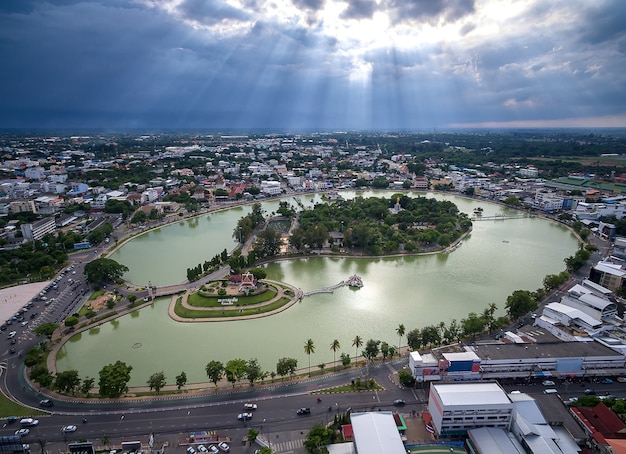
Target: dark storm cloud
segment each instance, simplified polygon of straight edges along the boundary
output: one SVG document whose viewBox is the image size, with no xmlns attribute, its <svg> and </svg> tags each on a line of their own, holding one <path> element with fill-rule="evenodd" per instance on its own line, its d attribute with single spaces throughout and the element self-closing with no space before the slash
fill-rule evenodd
<svg viewBox="0 0 626 454">
<path fill-rule="evenodd" d="M 372 18 L 374 13 L 376 10 L 376 4 L 374 0 L 348 0 L 348 5 L 346 9 L 341 13 L 341 18 L 346 19 L 367 19 Z"/>
<path fill-rule="evenodd" d="M 222 0 L 183 0 L 176 8 L 178 12 L 188 19 L 195 20 L 206 25 L 218 23 L 224 20 L 248 20 L 248 15 L 240 9 L 234 8 Z"/>
<path fill-rule="evenodd" d="M 297 8 L 302 9 L 317 11 L 321 10 L 324 6 L 325 0 L 292 0 L 292 2 Z"/>
<path fill-rule="evenodd" d="M 585 13 L 585 21 L 580 36 L 581 41 L 596 45 L 615 40 L 622 40 L 626 39 L 626 5 L 621 1 L 610 1 L 602 8 L 595 8 L 591 6 Z M 589 4 L 594 6 L 594 3 Z"/>
<path fill-rule="evenodd" d="M 457 20 L 474 12 L 474 0 L 386 0 L 386 7 L 394 22 L 399 22 L 414 21 L 431 23 L 446 22 L 452 22 Z"/>
</svg>

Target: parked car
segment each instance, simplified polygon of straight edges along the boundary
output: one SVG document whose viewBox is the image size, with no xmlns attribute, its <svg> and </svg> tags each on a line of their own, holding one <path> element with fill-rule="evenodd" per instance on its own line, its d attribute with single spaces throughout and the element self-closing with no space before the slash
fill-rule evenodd
<svg viewBox="0 0 626 454">
<path fill-rule="evenodd" d="M 229 452 L 230 449 L 228 444 L 224 442 L 219 442 L 218 445 L 219 449 L 224 452 Z"/>
<path fill-rule="evenodd" d="M 216 445 L 212 444 L 208 446 L 208 448 L 211 453 L 214 454 L 218 454 L 219 452 L 219 450 Z"/>
<path fill-rule="evenodd" d="M 626 377 L 618 377 L 616 380 L 621 383 L 626 383 Z"/>
<path fill-rule="evenodd" d="M 398 400 L 394 400 L 393 405 L 396 406 L 403 406 L 407 403 L 405 401 L 401 399 L 396 399 Z"/>
<path fill-rule="evenodd" d="M 544 380 L 542 383 L 543 386 L 555 386 L 555 382 L 550 380 Z"/>
<path fill-rule="evenodd" d="M 243 421 L 252 419 L 252 413 L 244 412 L 242 413 L 240 413 L 237 417 L 237 419 Z"/>
<path fill-rule="evenodd" d="M 208 453 L 209 451 L 203 444 L 197 446 L 197 450 L 202 453 Z"/>
<path fill-rule="evenodd" d="M 296 413 L 298 414 L 296 415 L 310 415 L 311 412 L 310 408 L 303 408 L 305 407 L 298 409 Z"/>
<path fill-rule="evenodd" d="M 612 384 L 613 382 L 613 380 L 607 377 L 605 378 L 603 378 L 600 382 L 600 383 L 605 384 Z"/>
<path fill-rule="evenodd" d="M 187 446 L 186 453 L 189 454 L 196 454 L 196 450 L 191 446 L 189 446 L 188 448 Z"/>
<path fill-rule="evenodd" d="M 73 425 L 62 426 L 61 431 L 64 433 L 71 433 L 76 431 L 77 430 L 77 426 Z"/>
</svg>

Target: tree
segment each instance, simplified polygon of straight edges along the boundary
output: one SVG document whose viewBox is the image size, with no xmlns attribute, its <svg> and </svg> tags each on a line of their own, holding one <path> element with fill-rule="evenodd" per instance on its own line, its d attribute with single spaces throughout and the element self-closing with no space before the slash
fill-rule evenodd
<svg viewBox="0 0 626 454">
<path fill-rule="evenodd" d="M 35 335 L 40 336 L 45 336 L 49 340 L 51 340 L 53 333 L 59 328 L 58 324 L 50 322 L 46 322 L 36 327 L 33 331 Z"/>
<path fill-rule="evenodd" d="M 484 331 L 485 325 L 485 320 L 474 312 L 470 312 L 466 319 L 461 320 L 463 331 L 466 336 L 470 336 L 474 337 L 478 334 Z"/>
<path fill-rule="evenodd" d="M 333 443 L 336 437 L 336 433 L 332 427 L 327 427 L 320 424 L 315 424 L 305 438 L 304 446 L 308 454 L 327 454 L 328 452 L 326 446 Z"/>
<path fill-rule="evenodd" d="M 262 374 L 262 370 L 257 359 L 252 357 L 247 363 L 246 367 L 245 374 L 251 386 L 253 386 L 255 381 L 261 378 Z"/>
<path fill-rule="evenodd" d="M 176 385 L 179 392 L 186 384 L 187 382 L 187 377 L 185 372 L 184 371 L 175 377 Z"/>
<path fill-rule="evenodd" d="M 333 364 L 336 371 L 336 351 L 340 349 L 340 342 L 336 339 L 334 339 L 330 346 L 330 348 L 333 352 Z"/>
<path fill-rule="evenodd" d="M 407 337 L 407 341 L 409 348 L 413 351 L 418 351 L 422 344 L 422 338 L 420 330 L 416 328 L 408 332 L 406 336 Z"/>
<path fill-rule="evenodd" d="M 366 343 L 365 349 L 361 354 L 369 361 L 373 361 L 380 352 L 379 346 L 381 341 L 379 340 L 369 339 Z"/>
<path fill-rule="evenodd" d="M 129 268 L 124 265 L 120 264 L 114 260 L 106 258 L 100 258 L 90 262 L 85 265 L 84 271 L 87 281 L 91 283 L 109 282 L 121 278 L 125 273 L 129 271 Z"/>
<path fill-rule="evenodd" d="M 259 434 L 259 432 L 258 430 L 254 428 L 250 428 L 248 431 L 246 438 L 249 443 L 253 443 L 255 441 Z"/>
<path fill-rule="evenodd" d="M 350 355 L 347 353 L 342 353 L 340 356 L 340 357 L 343 367 L 347 367 L 350 365 L 351 361 Z"/>
<path fill-rule="evenodd" d="M 283 377 L 286 375 L 293 375 L 297 369 L 297 360 L 293 358 L 284 357 L 279 359 L 276 366 L 276 371 L 279 376 Z"/>
<path fill-rule="evenodd" d="M 310 355 L 315 352 L 315 347 L 314 343 L 312 339 L 308 339 L 304 346 L 304 350 L 307 355 L 308 355 L 309 365 L 309 369 L 308 373 L 309 377 L 311 375 L 310 370 Z"/>
<path fill-rule="evenodd" d="M 73 327 L 78 324 L 79 319 L 75 316 L 68 316 L 64 321 L 64 325 L 69 328 Z"/>
<path fill-rule="evenodd" d="M 95 382 L 95 378 L 86 377 L 85 380 L 84 378 L 80 387 L 80 391 L 88 397 L 91 390 L 94 386 Z"/>
<path fill-rule="evenodd" d="M 386 342 L 382 342 L 380 348 L 381 353 L 383 357 L 383 361 L 384 360 L 388 358 L 390 349 L 389 348 L 389 344 Z"/>
<path fill-rule="evenodd" d="M 166 377 L 163 371 L 152 374 L 147 381 L 147 383 L 151 390 L 155 390 L 157 395 L 159 394 L 161 389 L 166 385 Z"/>
<path fill-rule="evenodd" d="M 50 387 L 54 379 L 52 375 L 45 365 L 38 364 L 31 368 L 30 377 L 31 380 L 46 388 Z"/>
<path fill-rule="evenodd" d="M 118 360 L 116 363 L 104 366 L 99 373 L 99 392 L 102 397 L 117 398 L 129 390 L 127 385 L 130 379 L 130 373 L 132 370 L 132 366 L 127 365 L 123 362 Z"/>
<path fill-rule="evenodd" d="M 224 367 L 224 371 L 227 379 L 233 386 L 244 377 L 246 373 L 247 363 L 244 359 L 236 358 L 228 361 Z"/>
<path fill-rule="evenodd" d="M 211 382 L 213 382 L 216 387 L 218 383 L 222 379 L 224 372 L 224 366 L 222 362 L 214 360 L 211 360 L 205 367 L 205 369 L 207 376 Z"/>
<path fill-rule="evenodd" d="M 54 388 L 63 393 L 70 393 L 73 395 L 80 384 L 81 381 L 78 374 L 78 371 L 74 370 L 66 370 L 68 371 L 58 372 L 55 378 Z"/>
<path fill-rule="evenodd" d="M 507 313 L 511 319 L 516 319 L 521 316 L 535 310 L 537 307 L 537 302 L 532 297 L 530 292 L 525 290 L 516 290 L 508 297 L 505 305 Z"/>
<path fill-rule="evenodd" d="M 405 334 L 405 326 L 402 324 L 400 324 L 396 329 L 396 333 L 399 335 L 398 351 L 400 351 L 401 345 L 401 340 L 402 338 Z"/>
<path fill-rule="evenodd" d="M 358 349 L 363 345 L 363 341 L 358 335 L 353 339 L 352 344 L 352 346 L 355 347 L 355 365 L 356 365 L 358 354 Z"/>
</svg>

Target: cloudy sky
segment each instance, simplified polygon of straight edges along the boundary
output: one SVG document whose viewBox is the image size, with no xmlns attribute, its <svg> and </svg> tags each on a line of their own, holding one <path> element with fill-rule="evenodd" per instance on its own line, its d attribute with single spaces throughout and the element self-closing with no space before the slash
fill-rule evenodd
<svg viewBox="0 0 626 454">
<path fill-rule="evenodd" d="M 422 130 L 482 126 L 617 126 L 626 127 L 626 0 L 0 0 L 0 127 L 125 129 L 130 128 L 260 128 L 290 130 Z"/>
</svg>

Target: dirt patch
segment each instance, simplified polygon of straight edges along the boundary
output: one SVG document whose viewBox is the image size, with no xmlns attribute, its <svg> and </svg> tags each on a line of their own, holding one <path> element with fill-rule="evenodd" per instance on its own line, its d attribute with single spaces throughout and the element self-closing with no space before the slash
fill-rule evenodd
<svg viewBox="0 0 626 454">
<path fill-rule="evenodd" d="M 96 298 L 92 300 L 88 300 L 86 304 L 90 306 L 93 311 L 98 312 L 98 311 L 106 308 L 106 304 L 109 299 L 109 298 L 113 297 L 111 293 L 112 292 L 105 292 L 105 293 Z"/>
</svg>

